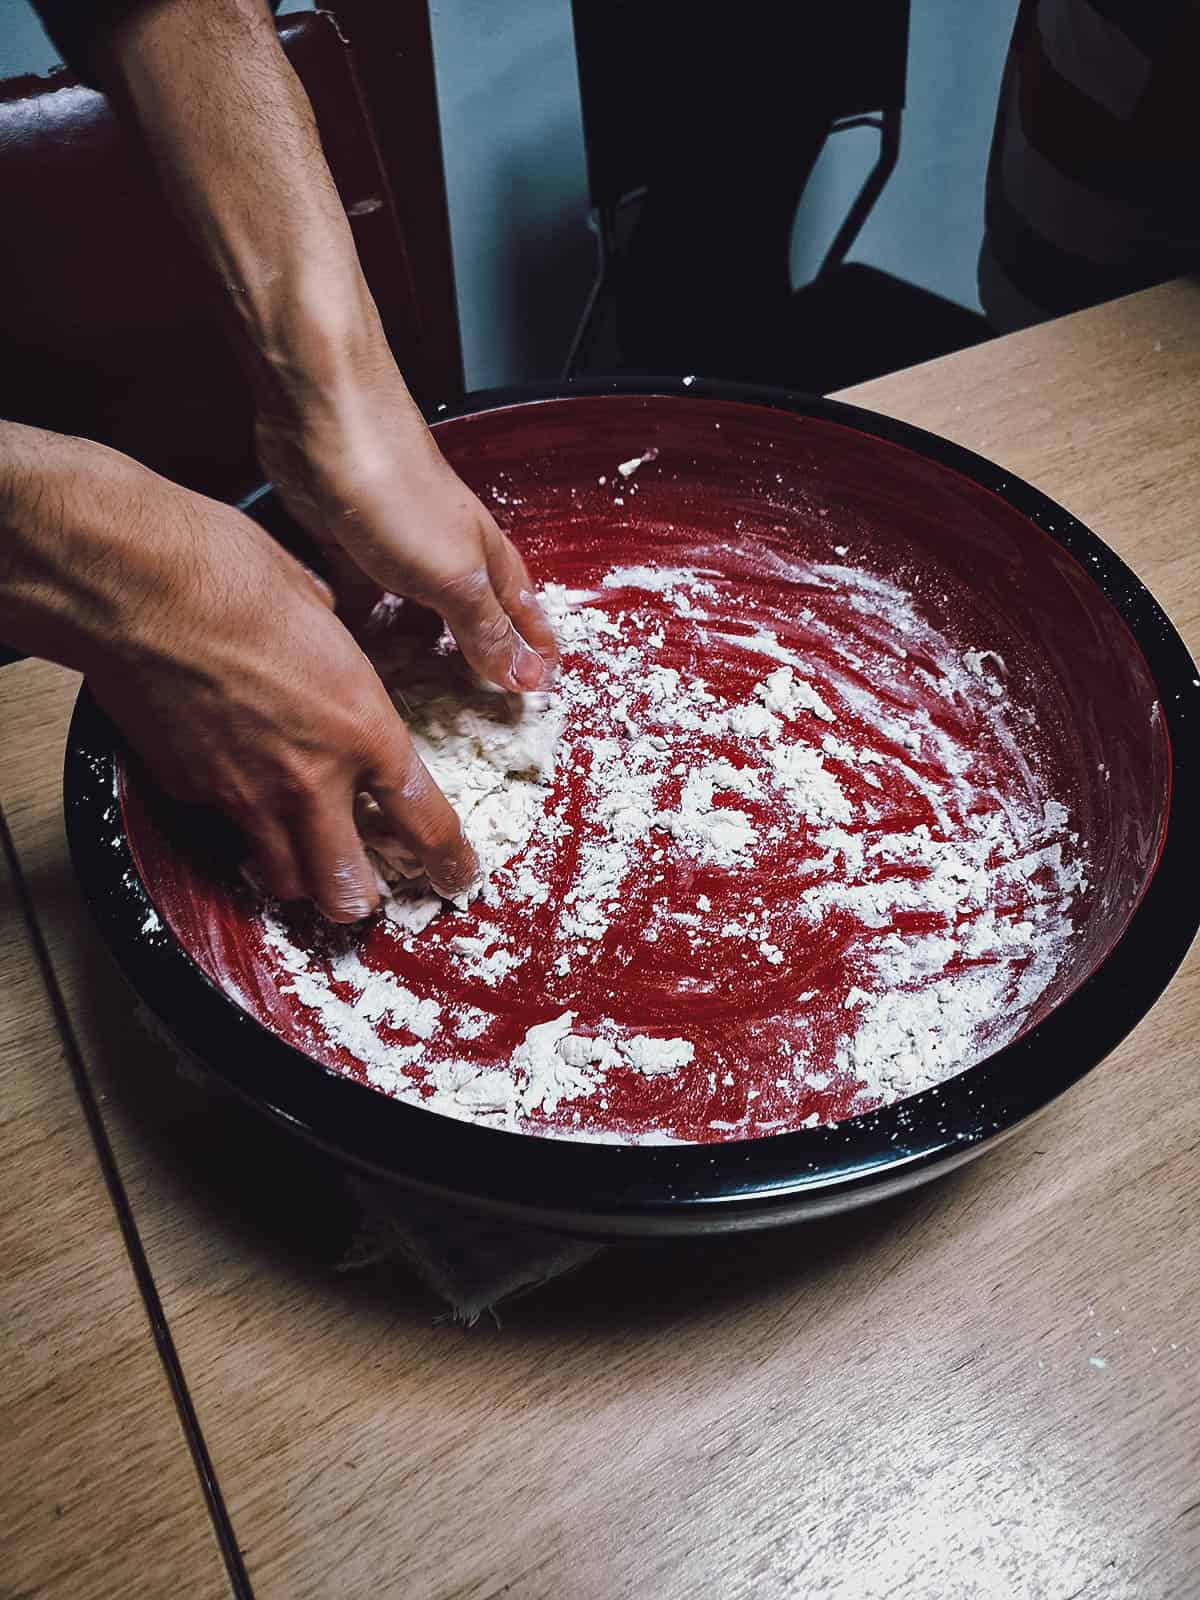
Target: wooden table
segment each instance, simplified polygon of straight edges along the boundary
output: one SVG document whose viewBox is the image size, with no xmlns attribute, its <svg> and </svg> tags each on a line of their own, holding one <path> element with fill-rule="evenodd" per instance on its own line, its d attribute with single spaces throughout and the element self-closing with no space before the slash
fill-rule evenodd
<svg viewBox="0 0 1200 1600">
<path fill-rule="evenodd" d="M 5 891 L 0 1019 L 7 1288 L 2 1410 L 9 1478 L 0 1511 L 6 1593 L 310 1596 L 549 1600 L 680 1597 L 1034 1596 L 1179 1600 L 1200 1593 L 1200 1348 L 1196 1306 L 1200 1251 L 1200 1111 L 1196 1088 L 1200 966 L 1194 954 L 1136 1035 L 1039 1121 L 986 1159 L 921 1192 L 848 1219 L 755 1239 L 612 1251 L 470 1332 L 433 1322 L 434 1302 L 403 1276 L 339 1278 L 325 1266 L 334 1229 L 318 1164 L 181 1081 L 142 1031 L 82 912 L 65 857 L 57 784 L 72 675 L 32 662 L 0 675 L 0 798 L 61 1014 L 50 1013 L 11 886 Z M 944 433 L 1002 461 L 1062 500 L 1125 556 L 1165 603 L 1194 649 L 1200 641 L 1200 287 L 1179 283 L 867 385 L 852 398 Z M 164 1321 L 152 1337 L 70 1074 L 76 1050 Z M 171 1346 L 195 1417 L 191 1444 L 172 1413 L 161 1354 Z M 216 1568 L 224 1512 L 246 1561 Z M 190 1450 L 208 1448 L 215 1490 L 203 1496 Z"/>
</svg>

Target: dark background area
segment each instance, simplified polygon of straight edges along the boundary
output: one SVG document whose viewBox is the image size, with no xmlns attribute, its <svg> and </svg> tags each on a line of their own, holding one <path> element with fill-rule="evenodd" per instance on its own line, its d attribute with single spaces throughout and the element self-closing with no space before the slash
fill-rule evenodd
<svg viewBox="0 0 1200 1600">
<path fill-rule="evenodd" d="M 589 202 L 571 0 L 525 0 L 498 8 L 487 0 L 439 0 L 432 19 L 467 382 L 482 387 L 560 371 L 593 278 L 595 244 L 586 224 Z M 982 220 L 983 178 L 1002 62 L 1015 12 L 1015 0 L 913 0 L 906 64 L 906 105 L 897 165 L 849 257 L 975 311 L 974 271 Z M 879 136 L 871 128 L 857 128 L 830 139 L 808 180 L 787 255 L 797 283 L 810 278 L 876 157 Z M 735 241 L 718 182 L 696 165 L 693 211 L 679 249 L 686 266 L 705 262 L 710 277 L 719 255 L 709 249 L 715 238 L 727 251 Z M 0 0 L 0 76 L 48 69 L 56 60 L 25 0 Z M 813 350 L 812 327 L 822 333 L 831 321 L 824 314 L 791 333 L 807 354 L 807 371 L 789 380 L 813 388 L 853 379 L 841 373 L 844 350 Z M 681 128 L 712 138 L 732 116 L 720 93 L 701 95 L 682 83 Z M 796 102 L 810 73 L 797 39 L 772 62 L 780 101 Z M 645 28 L 645 6 L 623 27 L 618 47 L 634 75 L 656 49 Z M 856 342 L 884 357 L 880 334 L 896 326 L 893 303 L 884 295 L 876 303 Z M 795 171 L 801 159 L 801 135 L 787 126 L 778 171 Z M 600 343 L 588 360 L 592 367 L 612 364 L 619 352 Z M 760 16 L 818 10 L 802 6 L 759 6 Z M 780 280 L 777 248 L 763 267 Z M 854 279 L 842 286 L 855 305 L 861 301 Z M 701 365 L 697 350 L 684 365 Z M 671 0 L 653 10 L 671 13 Z M 838 305 L 835 323 L 849 313 Z"/>
</svg>

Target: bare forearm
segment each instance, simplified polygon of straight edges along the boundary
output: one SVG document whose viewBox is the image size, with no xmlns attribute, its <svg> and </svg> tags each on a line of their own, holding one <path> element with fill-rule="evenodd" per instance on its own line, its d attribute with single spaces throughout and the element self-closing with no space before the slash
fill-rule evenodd
<svg viewBox="0 0 1200 1600">
<path fill-rule="evenodd" d="M 172 196 L 223 285 L 255 392 L 258 458 L 286 505 L 318 545 L 347 621 L 368 613 L 384 588 L 439 609 L 475 669 L 505 689 L 535 689 L 556 658 L 556 646 L 520 557 L 477 498 L 444 461 L 388 349 L 320 143 L 310 105 L 280 46 L 263 0 L 160 0 L 136 12 L 109 40 L 107 74 L 140 126 Z"/>
<path fill-rule="evenodd" d="M 127 458 L 93 442 L 51 434 L 35 428 L 0 421 L 0 638 L 20 649 L 87 671 L 101 658 L 135 654 L 152 630 L 142 627 L 186 577 L 192 538 L 184 494 Z"/>
<path fill-rule="evenodd" d="M 130 108 L 162 173 L 164 186 L 221 282 L 261 406 L 308 405 L 329 385 L 351 384 L 360 365 L 388 358 L 377 314 L 359 266 L 351 233 L 323 154 L 310 104 L 280 45 L 263 0 L 162 0 L 137 11 L 109 40 L 106 71 Z"/>
</svg>

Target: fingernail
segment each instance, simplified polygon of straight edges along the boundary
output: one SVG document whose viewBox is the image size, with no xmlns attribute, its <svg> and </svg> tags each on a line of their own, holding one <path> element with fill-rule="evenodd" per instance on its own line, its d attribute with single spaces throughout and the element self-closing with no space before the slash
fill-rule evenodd
<svg viewBox="0 0 1200 1600">
<path fill-rule="evenodd" d="M 337 863 L 333 868 L 332 875 L 337 891 L 334 912 L 336 917 L 359 921 L 369 915 L 372 909 L 372 902 L 363 884 L 361 870 L 356 862 Z"/>
<path fill-rule="evenodd" d="M 545 671 L 545 664 L 540 656 L 522 642 L 514 653 L 512 672 L 515 681 L 522 690 L 531 691 L 541 687 Z"/>
<path fill-rule="evenodd" d="M 480 874 L 466 885 L 455 889 L 448 886 L 439 885 L 431 880 L 431 886 L 439 897 L 453 904 L 460 909 L 465 910 L 472 899 L 476 896 L 483 886 L 483 878 Z"/>
<path fill-rule="evenodd" d="M 484 874 L 472 850 L 473 869 L 466 878 L 457 873 L 452 880 L 440 880 L 431 874 L 429 881 L 434 890 L 444 898 L 459 901 L 465 896 L 469 898 L 475 895 L 483 885 Z"/>
<path fill-rule="evenodd" d="M 330 920 L 342 925 L 349 925 L 366 919 L 371 913 L 372 907 L 365 901 L 341 904 L 331 916 Z"/>
<path fill-rule="evenodd" d="M 371 906 L 367 900 L 359 898 L 340 900 L 326 913 L 329 920 L 339 923 L 357 922 L 366 918 L 371 913 Z"/>
</svg>

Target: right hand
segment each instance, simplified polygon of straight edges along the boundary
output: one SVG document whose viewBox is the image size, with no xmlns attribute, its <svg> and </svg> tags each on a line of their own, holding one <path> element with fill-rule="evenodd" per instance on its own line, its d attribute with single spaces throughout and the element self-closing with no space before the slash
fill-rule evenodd
<svg viewBox="0 0 1200 1600">
<path fill-rule="evenodd" d="M 558 646 L 522 557 L 488 510 L 444 458 L 407 389 L 380 331 L 366 348 L 317 365 L 317 379 L 307 372 L 298 352 L 288 367 L 289 385 L 260 383 L 257 439 L 260 462 L 286 506 L 320 550 L 345 617 L 365 617 L 381 592 L 404 596 L 436 612 L 451 631 L 465 659 L 484 680 L 510 692 L 547 688 L 558 666 Z"/>
<path fill-rule="evenodd" d="M 424 766 L 378 675 L 334 612 L 328 588 L 238 511 L 180 488 L 102 447 L 0 423 L 0 492 L 9 466 L 12 493 L 0 493 L 0 521 L 6 534 L 0 589 L 0 634 L 19 647 L 83 668 L 96 697 L 168 792 L 188 802 L 214 805 L 242 831 L 250 847 L 252 866 L 268 891 L 285 901 L 308 896 L 331 921 L 350 922 L 369 914 L 379 902 L 376 880 L 354 821 L 356 798 L 367 792 L 380 808 L 382 827 L 421 863 L 435 888 L 450 898 L 467 890 L 478 875 L 478 863 L 454 812 Z"/>
</svg>

